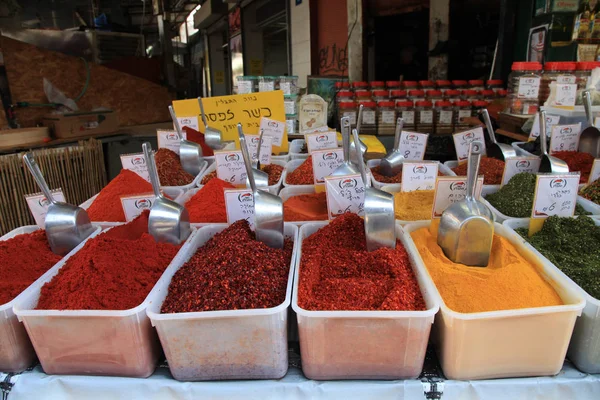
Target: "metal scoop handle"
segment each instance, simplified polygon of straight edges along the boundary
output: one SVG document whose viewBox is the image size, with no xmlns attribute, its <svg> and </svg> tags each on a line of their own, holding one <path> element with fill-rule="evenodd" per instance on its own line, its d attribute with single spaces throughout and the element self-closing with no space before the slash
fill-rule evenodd
<svg viewBox="0 0 600 400">
<path fill-rule="evenodd" d="M 205 125 L 205 129 L 208 128 L 208 124 L 207 119 L 205 114 L 203 105 L 201 97 L 198 97 L 198 101 L 201 113 L 202 120 L 204 125 Z"/>
<path fill-rule="evenodd" d="M 469 150 L 469 156 L 467 172 L 467 187 L 466 200 L 470 201 L 474 200 L 475 194 L 475 188 L 477 181 L 478 173 L 482 152 L 483 145 L 480 141 L 475 141 L 470 143 Z"/>
<path fill-rule="evenodd" d="M 351 125 L 349 117 L 341 117 L 341 124 L 342 142 L 344 162 L 348 162 L 350 159 L 350 134 L 351 136 L 350 129 Z"/>
<path fill-rule="evenodd" d="M 584 107 L 587 119 L 590 126 L 594 125 L 592 109 L 591 92 L 590 90 L 585 90 L 583 93 L 583 99 Z"/>
<path fill-rule="evenodd" d="M 364 105 L 360 103 L 359 108 L 359 112 L 358 112 L 356 128 L 355 129 L 360 133 L 362 122 L 362 118 Z M 361 142 L 356 142 L 356 148 L 359 149 L 360 149 L 360 145 L 358 144 Z"/>
<path fill-rule="evenodd" d="M 403 129 L 404 121 L 403 123 L 403 118 L 399 117 L 400 118 L 397 118 L 396 128 L 395 132 L 393 150 L 394 152 L 398 151 L 400 147 L 400 142 L 401 134 Z"/>
<path fill-rule="evenodd" d="M 489 113 L 487 109 L 483 109 L 482 111 L 481 109 L 481 114 L 483 117 L 487 132 L 490 139 L 493 144 L 497 144 L 497 139 L 496 139 Z"/>
<path fill-rule="evenodd" d="M 261 150 L 263 139 L 264 130 L 261 129 L 260 136 L 259 134 L 259 139 L 257 151 L 256 162 L 256 168 L 260 170 L 260 160 Z"/>
<path fill-rule="evenodd" d="M 251 161 L 248 150 L 245 137 L 243 133 L 242 124 L 238 122 L 238 132 L 240 144 L 240 147 L 243 157 L 247 173 L 248 180 L 251 188 L 253 192 L 257 191 L 256 183 L 254 177 L 252 169 Z"/>
<path fill-rule="evenodd" d="M 149 142 L 144 142 L 142 145 L 144 155 L 148 169 L 149 174 L 154 193 L 157 198 L 162 198 L 162 195 L 160 191 L 160 183 L 155 161 L 154 154 L 152 150 L 151 146 Z"/>
<path fill-rule="evenodd" d="M 53 205 L 57 203 L 53 196 L 45 179 L 39 167 L 34 158 L 33 154 L 27 152 L 23 157 L 23 159 L 28 168 L 37 184 L 48 201 L 49 200 Z"/>
<path fill-rule="evenodd" d="M 548 155 L 547 146 L 547 141 L 546 120 L 546 115 L 545 111 L 540 111 L 539 114 L 539 122 L 540 138 L 540 142 L 542 155 Z"/>
<path fill-rule="evenodd" d="M 172 105 L 171 104 L 168 108 L 172 119 L 175 126 L 178 137 L 180 141 L 181 141 L 185 140 L 183 138 L 182 129 L 177 118 Z"/>
<path fill-rule="evenodd" d="M 366 188 L 370 187 L 370 183 L 367 179 L 366 169 L 365 168 L 364 163 L 363 156 L 361 151 L 357 151 L 357 156 L 359 169 L 365 186 Z M 359 137 L 357 129 L 353 129 L 352 132 L 354 141 L 358 146 L 359 141 Z"/>
</svg>

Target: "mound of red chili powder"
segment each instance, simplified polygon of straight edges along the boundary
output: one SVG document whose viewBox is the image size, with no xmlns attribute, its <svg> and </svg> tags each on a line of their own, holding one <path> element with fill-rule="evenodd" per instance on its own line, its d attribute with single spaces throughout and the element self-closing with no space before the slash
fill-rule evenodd
<svg viewBox="0 0 600 400">
<path fill-rule="evenodd" d="M 484 176 L 484 184 L 487 185 L 500 184 L 502 180 L 505 164 L 503 161 L 496 159 L 488 157 L 482 157 L 481 160 L 479 170 L 479 174 Z M 451 169 L 459 176 L 466 176 L 468 163 L 464 163 L 455 168 Z"/>
<path fill-rule="evenodd" d="M 314 175 L 312 161 L 312 156 L 309 156 L 300 166 L 290 173 L 288 173 L 286 179 L 286 183 L 290 185 L 314 185 Z"/>
<path fill-rule="evenodd" d="M 178 154 L 166 148 L 160 148 L 155 155 L 155 160 L 160 183 L 161 186 L 184 186 L 189 184 L 194 180 L 194 176 L 184 170 L 181 164 L 180 158 Z"/>
<path fill-rule="evenodd" d="M 246 220 L 239 220 L 212 238 L 193 255 L 188 262 L 175 273 L 169 286 L 168 294 L 161 308 L 161 313 L 173 313 L 224 310 L 250 309 L 274 307 L 284 302 L 293 247 L 293 241 L 285 238 L 284 249 L 274 249 L 261 242 L 257 241 Z"/>
<path fill-rule="evenodd" d="M 589 179 L 589 175 L 594 162 L 594 158 L 591 154 L 583 152 L 571 151 L 560 151 L 552 154 L 552 156 L 556 157 L 566 162 L 569 168 L 569 172 L 580 172 L 580 183 L 586 183 Z"/>
<path fill-rule="evenodd" d="M 50 248 L 44 230 L 39 230 L 31 233 L 18 235 L 10 239 L 4 241 L 0 241 L 0 275 L 3 277 L 0 280 L 0 305 L 7 303 L 11 301 L 61 259 L 62 257 L 53 253 Z"/>
<path fill-rule="evenodd" d="M 301 261 L 299 274 L 298 303 L 302 308 L 309 310 L 425 310 L 425 304 L 415 276 L 412 270 L 408 255 L 401 243 L 397 242 L 395 249 L 383 248 L 367 253 L 363 219 L 355 214 L 347 213 L 334 219 L 325 227 L 303 240 Z"/>
<path fill-rule="evenodd" d="M 83 248 L 72 256 L 53 279 L 42 287 L 37 309 L 66 310 L 123 310 L 133 308 L 142 303 L 178 251 L 179 246 L 165 243 L 157 243 L 152 236 L 147 233 L 148 210 L 136 219 L 113 232 L 109 231 L 87 241 Z"/>
<path fill-rule="evenodd" d="M 229 183 L 218 178 L 212 179 L 184 204 L 189 213 L 190 222 L 195 223 L 222 223 L 227 222 L 227 216 L 226 211 L 224 189 L 235 189 L 235 187 Z"/>
<path fill-rule="evenodd" d="M 127 169 L 122 169 L 120 173 L 106 186 L 100 192 L 87 211 L 91 221 L 116 222 L 124 222 L 126 221 L 121 202 L 120 197 L 152 192 L 152 188 L 151 184 L 136 173 Z"/>
</svg>

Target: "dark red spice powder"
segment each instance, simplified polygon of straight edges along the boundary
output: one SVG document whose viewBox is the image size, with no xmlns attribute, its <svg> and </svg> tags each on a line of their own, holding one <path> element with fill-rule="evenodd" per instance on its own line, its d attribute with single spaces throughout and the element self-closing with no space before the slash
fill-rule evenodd
<svg viewBox="0 0 600 400">
<path fill-rule="evenodd" d="M 190 184 L 194 180 L 194 176 L 185 171 L 182 166 L 179 155 L 167 148 L 160 148 L 155 154 L 155 160 L 160 183 L 161 186 L 184 186 Z"/>
<path fill-rule="evenodd" d="M 505 165 L 503 161 L 496 159 L 488 157 L 482 157 L 481 160 L 479 170 L 479 175 L 484 175 L 484 185 L 493 185 L 501 183 Z M 464 163 L 452 169 L 458 176 L 466 176 L 468 163 Z"/>
<path fill-rule="evenodd" d="M 326 226 L 304 240 L 302 246 L 302 254 L 299 274 L 298 303 L 302 308 L 309 310 L 425 310 L 425 303 L 412 269 L 408 255 L 402 244 L 398 241 L 395 249 L 384 248 L 371 252 L 366 252 L 366 246 L 363 220 L 355 214 L 347 213 L 334 219 Z"/>
<path fill-rule="evenodd" d="M 247 221 L 241 219 L 214 236 L 191 257 L 189 261 L 176 272 L 169 286 L 168 294 L 161 308 L 161 313 L 172 313 L 206 311 L 266 308 L 274 307 L 282 303 L 285 299 L 287 285 L 293 247 L 293 242 L 289 239 L 285 240 L 283 249 L 273 249 L 255 239 L 255 234 L 251 230 Z"/>
<path fill-rule="evenodd" d="M 200 144 L 203 152 L 203 156 L 213 156 L 215 151 L 211 148 L 205 143 L 204 134 L 189 127 L 186 126 L 182 128 L 186 133 L 186 139 L 193 142 Z"/>
<path fill-rule="evenodd" d="M 211 222 L 218 223 L 222 223 L 227 222 L 227 216 L 226 211 L 224 189 L 235 189 L 235 186 L 218 178 L 213 178 L 205 185 L 193 196 L 184 204 L 189 213 L 190 222 L 195 223 L 207 223 Z"/>
<path fill-rule="evenodd" d="M 42 287 L 37 309 L 68 310 L 123 310 L 133 308 L 142 303 L 178 251 L 180 246 L 164 243 L 157 243 L 151 235 L 142 231 L 145 225 L 147 230 L 148 212 L 144 212 L 141 216 L 114 232 L 109 231 L 87 241 L 83 248 L 72 256 L 53 279 Z"/>
<path fill-rule="evenodd" d="M 386 183 L 401 183 L 402 181 L 402 172 L 390 177 L 382 174 L 380 166 L 376 166 L 372 168 L 371 167 L 371 172 L 374 178 L 377 182 Z M 438 176 L 442 176 L 443 174 L 438 169 Z"/>
<path fill-rule="evenodd" d="M 309 156 L 303 163 L 292 172 L 287 174 L 286 180 L 286 184 L 293 185 L 314 185 L 314 175 L 312 161 L 312 156 Z"/>
<path fill-rule="evenodd" d="M 276 164 L 269 164 L 260 168 L 268 174 L 268 182 L 269 186 L 274 185 L 278 183 L 281 177 L 284 167 Z M 213 171 L 204 176 L 201 181 L 201 185 L 205 185 L 212 179 L 217 177 L 216 171 Z"/>
<path fill-rule="evenodd" d="M 594 162 L 594 158 L 591 154 L 582 152 L 570 151 L 561 151 L 553 153 L 551 155 L 565 161 L 568 165 L 570 172 L 580 172 L 580 183 L 587 183 Z"/>
<path fill-rule="evenodd" d="M 39 230 L 34 232 L 25 234 L 18 235 L 10 239 L 4 241 L 0 241 L 0 277 L 0 305 L 10 302 L 17 296 L 61 259 L 62 257 L 53 253 L 50 248 L 44 230 Z"/>
</svg>

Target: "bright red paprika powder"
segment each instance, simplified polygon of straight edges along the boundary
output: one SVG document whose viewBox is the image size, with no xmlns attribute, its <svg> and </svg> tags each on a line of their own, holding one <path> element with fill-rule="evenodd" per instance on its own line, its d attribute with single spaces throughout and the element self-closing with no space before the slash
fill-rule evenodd
<svg viewBox="0 0 600 400">
<path fill-rule="evenodd" d="M 236 189 L 233 185 L 218 178 L 213 178 L 185 203 L 185 206 L 189 212 L 190 222 L 195 223 L 207 223 L 211 222 L 218 223 L 223 223 L 227 222 L 227 218 L 224 191 L 226 189 Z"/>
</svg>

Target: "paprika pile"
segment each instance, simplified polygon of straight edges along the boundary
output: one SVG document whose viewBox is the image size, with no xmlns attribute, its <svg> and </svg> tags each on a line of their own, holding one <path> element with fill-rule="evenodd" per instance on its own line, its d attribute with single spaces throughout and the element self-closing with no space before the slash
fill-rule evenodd
<svg viewBox="0 0 600 400">
<path fill-rule="evenodd" d="M 309 156 L 304 162 L 293 171 L 288 173 L 286 179 L 286 184 L 291 185 L 314 185 L 314 175 L 312 161 L 312 156 Z"/>
<path fill-rule="evenodd" d="M 495 185 L 501 183 L 505 165 L 503 161 L 488 157 L 482 157 L 480 163 L 479 174 L 484 176 L 484 185 Z M 464 163 L 456 167 L 451 169 L 459 176 L 466 176 L 468 163 Z"/>
<path fill-rule="evenodd" d="M 169 286 L 168 293 L 161 308 L 161 313 L 174 313 L 208 311 L 270 308 L 284 303 L 293 248 L 293 242 L 290 238 L 285 239 L 283 249 L 274 249 L 257 240 L 246 220 L 239 220 L 213 237 L 192 256 L 174 275 Z"/>
<path fill-rule="evenodd" d="M 233 185 L 218 178 L 212 179 L 184 204 L 189 213 L 190 222 L 195 223 L 223 223 L 227 222 L 227 218 L 224 189 L 236 189 Z"/>
<path fill-rule="evenodd" d="M 371 252 L 367 251 L 363 220 L 356 214 L 346 213 L 332 220 L 329 224 L 307 238 L 303 240 L 301 261 L 299 274 L 298 301 L 299 306 L 307 310 L 396 310 L 401 311 L 426 309 L 425 304 L 407 253 L 401 243 L 397 242 L 395 249 L 383 248 Z"/>
<path fill-rule="evenodd" d="M 284 167 L 276 164 L 268 164 L 270 165 L 261 166 L 261 170 L 268 174 L 268 186 L 276 185 L 279 181 L 281 177 Z M 217 177 L 216 171 L 212 171 L 203 177 L 200 183 L 201 185 L 205 185 L 212 179 Z"/>
<path fill-rule="evenodd" d="M 0 281 L 0 305 L 10 302 L 17 296 L 61 259 L 62 257 L 53 253 L 50 248 L 44 230 L 38 230 L 31 233 L 18 235 L 10 239 L 4 241 L 0 241 L 0 275 L 2 278 Z"/>
<path fill-rule="evenodd" d="M 37 309 L 54 310 L 124 310 L 134 308 L 142 303 L 178 251 L 179 247 L 168 243 L 157 243 L 147 230 L 140 235 L 139 226 L 147 226 L 149 212 L 145 211 L 135 220 L 124 226 L 118 235 L 111 235 L 109 231 L 87 241 L 83 248 L 72 256 L 53 279 L 42 287 Z M 131 232 L 127 232 L 128 227 L 134 227 Z"/>
<path fill-rule="evenodd" d="M 155 160 L 160 183 L 161 186 L 184 186 L 190 184 L 194 180 L 194 176 L 185 171 L 182 166 L 179 155 L 172 151 L 166 148 L 160 148 L 155 154 Z"/>
<path fill-rule="evenodd" d="M 583 152 L 571 151 L 560 151 L 552 153 L 552 156 L 556 157 L 564 161 L 568 164 L 569 170 L 571 172 L 580 172 L 580 183 L 584 183 L 588 181 L 590 172 L 593 164 L 594 158 L 591 154 Z"/>
<path fill-rule="evenodd" d="M 284 211 L 284 220 L 289 222 L 298 221 L 311 221 L 328 220 L 328 211 L 325 191 L 320 193 L 304 194 L 291 197 L 285 201 L 283 205 Z"/>
</svg>

